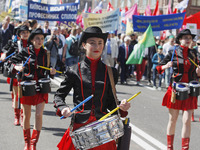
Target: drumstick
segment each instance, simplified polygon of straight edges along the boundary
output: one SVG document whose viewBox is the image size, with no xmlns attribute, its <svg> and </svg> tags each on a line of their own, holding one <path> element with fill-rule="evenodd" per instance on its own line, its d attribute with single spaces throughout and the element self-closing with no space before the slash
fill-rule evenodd
<svg viewBox="0 0 200 150">
<path fill-rule="evenodd" d="M 107 114 L 103 116 L 103 117 L 98 120 L 101 121 L 105 119 L 110 115 L 117 111 L 120 107 L 119 106 L 117 107 Z M 131 100 L 140 94 L 142 92 L 138 92 L 138 93 L 134 95 L 130 98 L 126 101 L 128 102 L 131 101 Z"/>
<path fill-rule="evenodd" d="M 94 96 L 92 95 L 88 97 L 83 101 L 73 108 L 70 112 L 73 112 L 74 111 L 88 101 Z M 65 116 L 61 116 L 60 119 L 63 119 L 64 117 Z"/>
<path fill-rule="evenodd" d="M 52 69 L 46 67 L 37 65 L 39 67 L 43 69 L 50 70 Z M 64 72 L 58 71 L 56 70 L 57 73 L 61 73 L 62 74 Z"/>
<path fill-rule="evenodd" d="M 175 45 L 172 56 L 171 61 L 173 61 L 174 54 L 175 54 L 176 47 Z"/>
<path fill-rule="evenodd" d="M 27 59 L 25 63 L 24 62 L 23 67 L 26 65 L 31 56 L 31 54 Z M 21 72 L 19 71 L 17 74 L 19 74 Z"/>
<path fill-rule="evenodd" d="M 199 66 L 192 60 L 192 59 L 188 57 L 191 62 L 197 67 Z"/>
<path fill-rule="evenodd" d="M 6 57 L 5 60 L 9 58 L 10 57 L 16 53 L 14 51 L 13 53 Z M 0 63 L 2 62 L 1 60 Z"/>
</svg>

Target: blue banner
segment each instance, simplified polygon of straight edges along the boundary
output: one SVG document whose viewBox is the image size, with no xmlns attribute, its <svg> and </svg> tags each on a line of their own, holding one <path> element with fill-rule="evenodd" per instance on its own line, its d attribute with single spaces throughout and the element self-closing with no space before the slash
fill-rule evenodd
<svg viewBox="0 0 200 150">
<path fill-rule="evenodd" d="M 185 15 L 185 13 L 179 13 L 177 14 L 162 15 L 156 16 L 141 16 L 133 15 L 133 27 L 134 31 L 143 32 L 145 32 L 149 25 L 150 23 L 153 31 L 159 31 L 173 29 L 178 29 L 182 27 L 183 22 Z"/>
<path fill-rule="evenodd" d="M 28 1 L 28 19 L 42 20 L 45 21 L 45 20 L 50 21 L 73 22 L 73 21 L 75 22 L 77 17 L 78 5 L 78 3 L 67 3 L 63 4 L 55 5 L 44 4 L 36 2 Z"/>
</svg>

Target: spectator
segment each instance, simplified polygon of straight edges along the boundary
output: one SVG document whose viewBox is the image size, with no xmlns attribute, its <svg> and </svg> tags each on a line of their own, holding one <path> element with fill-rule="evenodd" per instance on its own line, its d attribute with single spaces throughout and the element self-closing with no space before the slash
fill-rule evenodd
<svg viewBox="0 0 200 150">
<path fill-rule="evenodd" d="M 147 66 L 147 73 L 148 85 L 151 85 L 151 80 L 152 68 L 153 64 L 152 63 L 152 59 L 154 55 L 157 51 L 157 47 L 159 46 L 160 42 L 160 40 L 158 36 L 156 38 L 156 45 L 148 48 L 147 56 L 146 57 L 148 61 Z"/>
<path fill-rule="evenodd" d="M 64 36 L 64 35 L 61 34 L 61 28 L 62 27 L 58 26 L 58 38 L 62 41 L 63 45 L 62 43 L 63 46 L 62 47 L 58 49 L 59 60 L 56 62 L 58 62 L 57 65 L 57 70 L 64 71 L 66 70 L 63 70 L 64 68 L 64 63 L 62 62 L 62 58 L 63 52 L 65 41 L 66 40 Z"/>
<path fill-rule="evenodd" d="M 3 19 L 8 23 L 8 28 L 7 26 L 8 30 L 10 30 L 13 35 L 14 29 L 14 25 L 10 22 L 10 18 L 11 17 L 7 16 Z"/>
<path fill-rule="evenodd" d="M 66 27 L 62 26 L 61 27 L 61 31 L 63 36 L 66 38 L 68 37 L 68 29 Z"/>
<path fill-rule="evenodd" d="M 63 57 L 62 61 L 67 65 L 65 66 L 70 66 L 75 64 L 78 63 L 78 58 L 77 56 L 73 56 L 69 54 L 69 50 L 72 43 L 72 40 L 77 40 L 76 35 L 77 32 L 75 31 L 77 31 L 76 28 L 72 28 L 70 36 L 67 38 L 66 39 L 65 45 L 63 51 Z"/>
<path fill-rule="evenodd" d="M 76 36 L 78 40 L 80 39 L 82 32 L 82 30 L 80 26 L 77 26 L 76 29 L 77 31 Z"/>
<path fill-rule="evenodd" d="M 38 25 L 37 20 L 32 20 L 30 23 L 31 30 L 32 30 L 36 29 Z"/>
<path fill-rule="evenodd" d="M 0 50 L 2 53 L 2 48 L 6 45 L 9 39 L 12 39 L 12 35 L 11 30 L 8 29 L 8 25 L 9 25 L 8 21 L 4 20 L 2 24 L 2 28 L 0 30 L 0 43 L 1 41 L 0 46 Z"/>
<path fill-rule="evenodd" d="M 170 35 L 168 38 L 168 42 L 163 45 L 163 53 L 165 57 L 168 53 L 170 51 L 168 50 L 173 50 L 174 46 L 174 41 L 175 39 L 173 35 Z M 165 85 L 167 89 L 170 83 L 170 68 L 166 68 L 168 69 L 165 69 Z"/>
<path fill-rule="evenodd" d="M 133 49 L 133 46 L 131 45 L 130 44 L 131 39 L 130 36 L 126 36 L 124 39 L 124 41 L 125 43 L 120 46 L 119 49 L 118 59 L 117 60 L 121 67 L 121 74 L 120 76 L 121 80 L 121 84 L 125 84 L 123 83 L 127 84 L 128 70 L 128 69 L 130 65 L 126 65 L 126 62 Z"/>
<path fill-rule="evenodd" d="M 51 64 L 54 69 L 56 68 L 56 66 L 58 55 L 58 49 L 61 48 L 62 48 L 63 44 L 61 40 L 58 37 L 58 29 L 57 27 L 53 27 L 51 34 L 51 35 L 46 36 L 45 40 L 44 41 L 44 45 L 47 49 L 48 50 L 50 51 L 51 55 L 50 54 L 51 58 Z"/>
<path fill-rule="evenodd" d="M 49 28 L 49 22 L 47 21 L 45 21 L 44 25 L 43 32 L 48 35 L 51 35 L 51 30 Z"/>
<path fill-rule="evenodd" d="M 105 45 L 104 52 L 103 50 L 102 58 L 103 62 L 109 66 L 114 67 L 115 62 L 117 61 L 118 53 L 118 46 L 116 40 L 113 38 L 111 38 L 112 34 L 111 31 L 108 35 L 107 41 Z"/>
<path fill-rule="evenodd" d="M 143 57 L 142 63 L 141 64 L 137 64 L 135 65 L 136 67 L 136 75 L 137 85 L 141 84 L 140 83 L 140 79 L 141 81 L 142 76 L 144 73 L 146 64 L 146 60 L 145 55 L 141 57 Z M 138 48 L 138 43 L 134 45 L 134 50 L 137 50 Z M 142 37 L 140 35 L 138 38 L 139 42 L 140 41 Z M 134 67 L 132 71 L 133 73 L 134 69 Z M 145 50 L 147 49 L 146 47 Z"/>
<path fill-rule="evenodd" d="M 158 52 L 154 54 L 154 55 L 152 59 L 153 67 L 152 66 L 153 72 L 153 88 L 156 89 L 156 84 L 157 70 L 156 68 L 160 62 L 164 59 L 164 56 L 162 52 L 163 48 L 162 46 L 158 46 Z M 159 83 L 158 90 L 161 90 L 161 86 L 162 82 L 161 83 L 162 79 L 162 74 L 159 74 Z"/>
<path fill-rule="evenodd" d="M 131 34 L 130 38 L 131 36 L 131 43 L 129 44 L 133 45 L 134 48 L 134 45 L 138 43 L 136 39 L 138 37 L 134 34 L 135 33 Z"/>
<path fill-rule="evenodd" d="M 26 27 L 30 28 L 30 22 L 27 20 L 26 20 L 21 24 L 28 26 Z"/>
</svg>

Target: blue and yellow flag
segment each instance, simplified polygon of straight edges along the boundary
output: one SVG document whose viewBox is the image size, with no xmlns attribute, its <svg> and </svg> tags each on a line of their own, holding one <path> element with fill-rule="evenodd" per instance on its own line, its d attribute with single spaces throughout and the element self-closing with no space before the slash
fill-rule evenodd
<svg viewBox="0 0 200 150">
<path fill-rule="evenodd" d="M 11 13 L 12 11 L 12 0 L 9 0 L 9 1 L 8 5 L 9 3 L 8 8 L 8 13 Z"/>
</svg>

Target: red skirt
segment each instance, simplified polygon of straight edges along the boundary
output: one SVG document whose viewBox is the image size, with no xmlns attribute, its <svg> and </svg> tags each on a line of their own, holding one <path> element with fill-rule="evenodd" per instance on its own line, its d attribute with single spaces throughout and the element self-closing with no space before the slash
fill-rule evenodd
<svg viewBox="0 0 200 150">
<path fill-rule="evenodd" d="M 16 78 L 14 78 L 13 81 L 13 86 L 18 86 L 18 82 Z M 7 83 L 10 84 L 10 78 L 8 76 L 7 81 Z"/>
<path fill-rule="evenodd" d="M 21 104 L 34 105 L 36 105 L 45 101 L 45 103 L 48 103 L 48 93 L 45 93 L 45 94 L 37 92 L 37 94 L 33 96 L 23 96 L 21 99 Z"/>
<path fill-rule="evenodd" d="M 72 140 L 70 136 L 70 128 L 68 128 L 64 134 L 61 140 L 57 146 L 59 149 L 60 150 L 76 150 L 76 149 L 73 144 Z M 112 141 L 107 143 L 94 148 L 88 149 L 91 150 L 117 150 L 116 144 L 114 140 Z M 96 120 L 95 116 L 90 116 L 90 117 L 86 123 L 82 124 L 76 124 L 75 122 L 73 129 L 75 130 L 83 126 L 92 122 L 96 121 Z"/>
<path fill-rule="evenodd" d="M 163 99 L 162 106 L 165 106 L 170 109 L 173 108 L 171 109 L 184 110 L 188 110 L 197 109 L 197 97 L 189 96 L 189 98 L 185 100 L 178 100 L 176 99 L 175 103 L 171 103 L 171 98 L 172 88 L 173 87 L 169 86 L 167 91 Z"/>
</svg>

